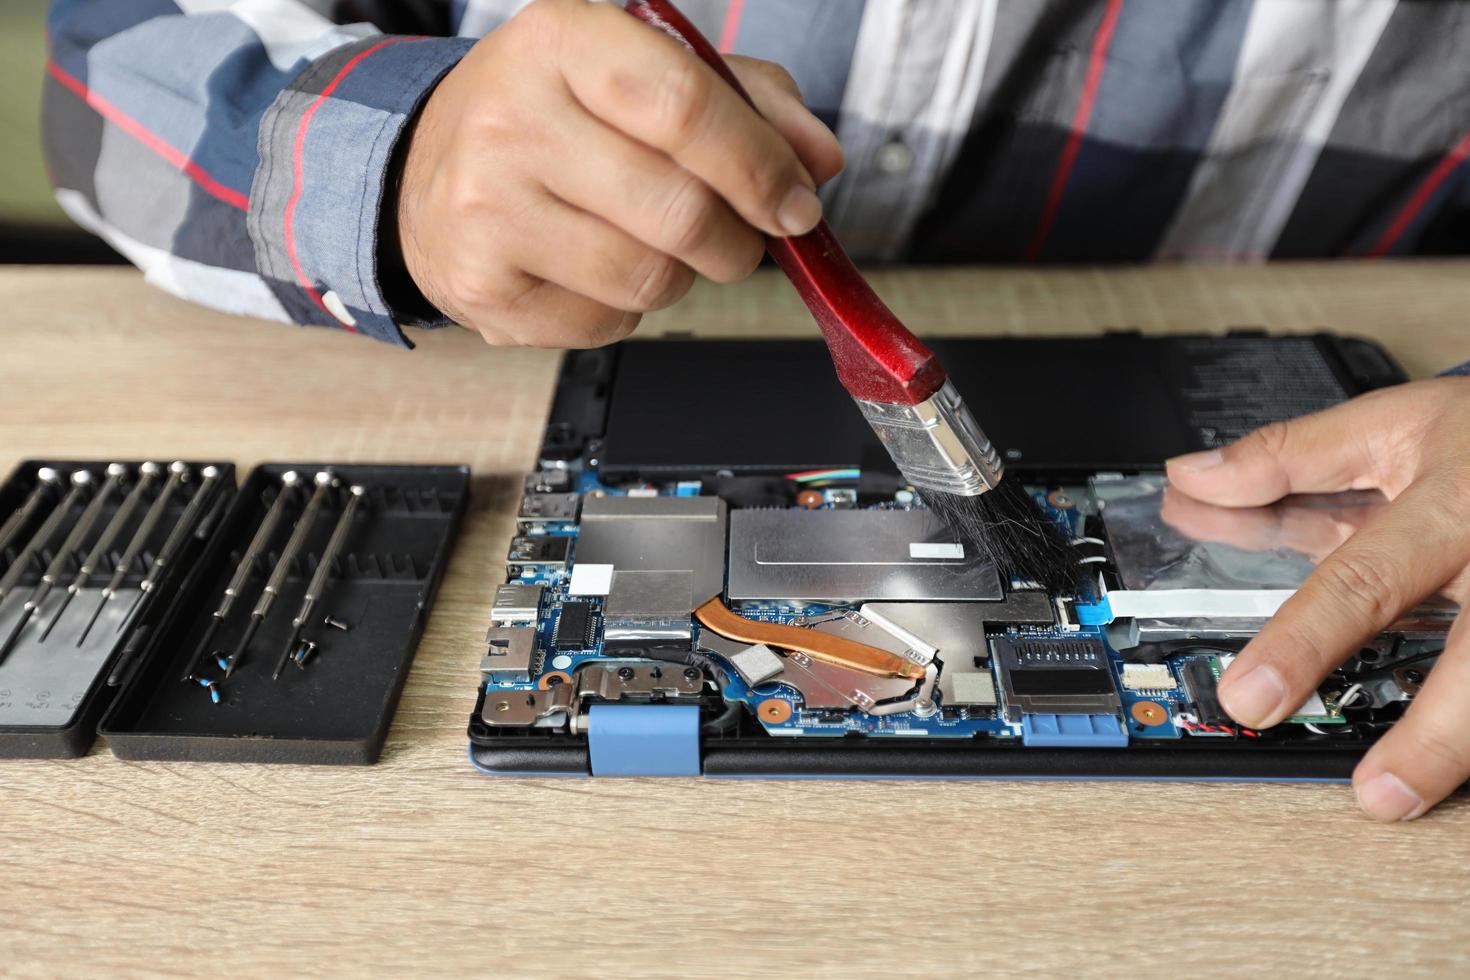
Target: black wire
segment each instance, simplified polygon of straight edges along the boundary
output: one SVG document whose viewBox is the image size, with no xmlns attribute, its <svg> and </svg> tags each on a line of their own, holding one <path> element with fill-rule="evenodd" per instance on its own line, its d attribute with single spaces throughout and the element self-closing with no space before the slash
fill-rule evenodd
<svg viewBox="0 0 1470 980">
<path fill-rule="evenodd" d="M 723 733 L 735 727 L 745 706 L 742 701 L 727 701 L 724 711 L 719 715 L 703 724 L 700 729 L 703 734 L 716 734 Z"/>
</svg>

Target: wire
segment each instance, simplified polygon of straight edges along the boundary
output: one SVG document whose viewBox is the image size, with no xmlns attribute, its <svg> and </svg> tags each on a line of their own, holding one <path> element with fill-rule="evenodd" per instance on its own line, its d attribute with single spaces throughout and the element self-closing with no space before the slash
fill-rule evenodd
<svg viewBox="0 0 1470 980">
<path fill-rule="evenodd" d="M 1339 713 L 1349 707 L 1352 702 L 1356 700 L 1359 694 L 1363 692 L 1364 686 L 1363 682 L 1358 682 L 1349 687 L 1338 699 L 1336 707 Z"/>
<path fill-rule="evenodd" d="M 1238 728 L 1226 725 L 1211 725 L 1200 722 L 1192 716 L 1180 712 L 1171 719 L 1176 726 L 1189 731 L 1201 731 L 1209 733 L 1224 734 L 1235 736 L 1243 735 L 1247 737 L 1256 738 L 1260 736 L 1260 732 L 1246 728 Z"/>
<path fill-rule="evenodd" d="M 701 727 L 702 733 L 709 734 L 722 733 L 734 727 L 746 704 L 742 701 L 734 700 L 725 702 L 725 709 L 721 714 L 704 723 Z"/>
<path fill-rule="evenodd" d="M 856 468 L 844 468 L 842 469 L 813 470 L 784 474 L 785 479 L 800 483 L 821 482 L 840 480 L 857 480 L 860 475 L 860 470 Z"/>
</svg>

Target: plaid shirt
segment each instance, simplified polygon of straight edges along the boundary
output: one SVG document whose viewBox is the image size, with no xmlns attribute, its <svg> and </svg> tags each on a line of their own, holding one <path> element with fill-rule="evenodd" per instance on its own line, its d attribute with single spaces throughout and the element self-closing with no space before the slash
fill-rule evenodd
<svg viewBox="0 0 1470 980">
<path fill-rule="evenodd" d="M 722 49 L 779 62 L 792 71 L 814 111 L 835 129 L 848 154 L 848 169 L 823 190 L 829 220 L 857 257 L 868 260 L 1055 262 L 1173 259 L 1223 259 L 1470 252 L 1470 8 L 1464 3 L 1326 0 L 684 0 L 685 11 Z M 166 290 L 226 310 L 306 324 L 332 323 L 389 342 L 408 344 L 380 283 L 376 246 L 386 170 L 405 123 L 439 78 L 522 2 L 504 0 L 53 0 L 44 130 L 59 201 L 78 223 L 102 235 Z"/>
</svg>

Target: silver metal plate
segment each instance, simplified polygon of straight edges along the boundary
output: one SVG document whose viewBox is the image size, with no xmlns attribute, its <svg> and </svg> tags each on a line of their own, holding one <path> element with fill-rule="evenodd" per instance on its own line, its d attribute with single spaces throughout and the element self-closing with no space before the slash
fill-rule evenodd
<svg viewBox="0 0 1470 980">
<path fill-rule="evenodd" d="M 626 571 L 689 572 L 690 601 L 685 614 L 722 591 L 727 505 L 718 497 L 635 497 L 609 496 L 584 499 L 575 561 L 614 566 L 615 589 L 618 574 Z"/>
<path fill-rule="evenodd" d="M 1296 589 L 1315 568 L 1315 557 L 1303 551 L 1295 537 L 1299 532 L 1309 533 L 1314 520 L 1330 527 L 1334 516 L 1374 509 L 1384 502 L 1378 493 L 1352 493 L 1292 498 L 1271 507 L 1231 509 L 1204 504 L 1171 489 L 1164 475 L 1144 475 L 1113 479 L 1093 479 L 1092 490 L 1101 508 L 1116 567 L 1126 590 L 1222 589 L 1226 590 Z"/>
<path fill-rule="evenodd" d="M 938 685 L 942 704 L 949 706 L 995 706 L 998 702 L 994 678 L 988 670 L 976 670 L 972 669 L 952 670 L 947 664 L 940 674 Z"/>
<path fill-rule="evenodd" d="M 1049 598 L 1042 592 L 1012 592 L 1003 602 L 960 603 L 956 602 L 877 602 L 864 604 L 860 612 L 885 628 L 896 628 L 896 634 L 919 642 L 917 649 L 938 653 L 941 659 L 951 665 L 961 658 L 988 658 L 989 650 L 985 642 L 985 623 L 1053 624 L 1055 620 Z"/>
<path fill-rule="evenodd" d="M 829 601 L 892 600 L 998 600 L 1003 596 L 998 576 L 990 562 L 972 554 L 957 558 L 913 556 L 937 550 L 924 545 L 955 545 L 954 535 L 926 510 L 736 510 L 730 517 L 729 599 L 736 600 L 789 599 Z"/>
<path fill-rule="evenodd" d="M 604 614 L 607 621 L 626 622 L 663 622 L 675 619 L 688 620 L 693 604 L 693 572 L 688 570 L 668 571 L 648 571 L 629 569 L 614 570 L 611 589 L 604 603 Z"/>
<path fill-rule="evenodd" d="M 1101 510 L 1114 561 L 1125 590 L 1167 603 L 1168 614 L 1137 615 L 1138 634 L 1145 639 L 1162 639 L 1177 635 L 1254 635 L 1266 619 L 1239 613 L 1250 593 L 1287 593 L 1296 590 L 1351 529 L 1359 526 L 1387 503 L 1377 491 L 1300 495 L 1260 508 L 1223 508 L 1199 502 L 1170 487 L 1162 473 L 1124 477 L 1095 477 L 1090 488 Z M 1405 626 L 1446 629 L 1456 616 L 1453 603 L 1432 597 L 1405 618 Z"/>
</svg>

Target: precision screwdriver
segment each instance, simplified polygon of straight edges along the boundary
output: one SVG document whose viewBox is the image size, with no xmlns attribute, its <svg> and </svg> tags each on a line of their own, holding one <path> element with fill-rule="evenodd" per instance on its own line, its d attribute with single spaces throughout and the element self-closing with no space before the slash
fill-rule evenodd
<svg viewBox="0 0 1470 980">
<path fill-rule="evenodd" d="M 4 599 L 14 588 L 31 562 L 44 550 L 71 512 L 77 506 L 92 482 L 91 473 L 85 470 L 77 470 L 71 476 L 72 488 L 58 506 L 50 513 L 45 521 L 0 580 L 0 600 Z"/>
<path fill-rule="evenodd" d="M 63 484 L 60 475 L 54 468 L 43 467 L 37 470 L 37 483 L 22 506 L 11 515 L 0 528 L 0 560 L 18 539 L 30 522 L 49 498 L 53 496 Z"/>
<path fill-rule="evenodd" d="M 163 469 L 152 461 L 142 463 L 139 468 L 139 477 L 88 555 L 84 559 L 76 576 L 67 589 L 66 595 L 40 637 L 40 642 L 44 643 L 57 625 L 72 599 L 85 587 L 92 575 L 116 545 L 126 527 L 130 522 L 144 496 Z"/>
<path fill-rule="evenodd" d="M 253 537 L 226 587 L 222 598 L 204 634 L 180 679 L 185 682 L 190 679 L 217 632 L 229 615 L 233 606 L 252 574 L 255 566 L 268 547 L 284 517 L 290 497 L 303 480 L 295 470 L 282 474 L 280 489 Z"/>
<path fill-rule="evenodd" d="M 59 581 L 73 555 L 80 550 L 101 518 L 104 509 L 126 473 L 126 467 L 117 462 L 108 466 L 103 484 L 94 495 L 68 534 L 60 548 L 56 549 L 50 562 L 6 638 L 0 642 L 0 663 L 6 658 L 24 629 Z M 91 482 L 91 474 L 87 473 L 87 483 Z"/>
<path fill-rule="evenodd" d="M 108 583 L 104 589 L 98 604 L 76 644 L 78 648 L 82 646 L 106 606 L 117 594 L 134 564 L 139 558 L 154 532 L 176 491 L 188 474 L 188 466 L 181 461 L 174 461 L 168 468 L 169 476 L 134 534 Z"/>
<path fill-rule="evenodd" d="M 211 464 L 201 471 L 201 482 L 182 514 L 170 531 L 139 588 L 139 594 L 128 613 L 119 624 L 116 631 L 123 632 L 147 604 L 152 594 L 167 573 L 178 554 L 183 548 L 188 537 L 203 515 L 220 475 L 220 470 Z"/>
<path fill-rule="evenodd" d="M 276 680 L 290 658 L 302 631 L 323 591 L 330 576 L 332 566 L 344 546 L 351 529 L 351 525 L 365 495 L 365 488 L 359 485 L 352 485 L 349 490 L 349 498 L 340 515 L 317 567 L 308 585 L 298 614 L 293 621 L 293 630 L 273 671 L 272 679 Z"/>
<path fill-rule="evenodd" d="M 314 478 L 315 486 L 312 496 L 294 528 L 251 614 L 249 625 L 237 646 L 226 661 L 225 676 L 229 677 L 240 664 L 255 634 L 268 614 L 276 598 L 283 588 L 292 563 L 303 548 L 329 491 L 335 480 L 329 471 L 317 472 Z"/>
</svg>

